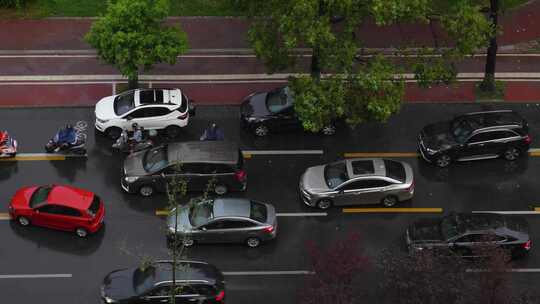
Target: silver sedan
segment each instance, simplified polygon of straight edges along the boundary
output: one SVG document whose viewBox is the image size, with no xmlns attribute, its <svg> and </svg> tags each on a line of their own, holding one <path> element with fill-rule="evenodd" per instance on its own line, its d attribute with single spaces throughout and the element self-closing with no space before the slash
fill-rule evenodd
<svg viewBox="0 0 540 304">
<path fill-rule="evenodd" d="M 186 247 L 191 246 L 195 243 L 244 243 L 250 247 L 258 247 L 262 242 L 270 240 L 276 237 L 277 227 L 276 211 L 272 205 L 241 198 L 218 198 L 203 201 L 173 210 L 169 216 L 167 221 L 169 233 L 169 240 L 179 240 Z"/>
<path fill-rule="evenodd" d="M 414 194 L 414 180 L 412 168 L 406 163 L 392 160 L 375 158 L 377 159 L 348 159 L 324 165 L 308 168 L 301 177 L 299 187 L 302 200 L 308 205 L 322 209 L 327 209 L 334 205 L 351 205 L 382 204 L 387 207 L 393 206 L 399 202 L 411 199 Z"/>
</svg>

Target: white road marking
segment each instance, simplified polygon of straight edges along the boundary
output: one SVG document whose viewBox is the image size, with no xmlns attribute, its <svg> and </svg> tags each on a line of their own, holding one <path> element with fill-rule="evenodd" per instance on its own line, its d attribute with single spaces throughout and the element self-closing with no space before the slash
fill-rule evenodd
<svg viewBox="0 0 540 304">
<path fill-rule="evenodd" d="M 87 157 L 87 154 L 70 154 L 52 153 L 17 153 L 16 156 L 19 157 L 29 157 L 27 158 L 36 157 L 41 157 L 45 158 L 50 157 Z"/>
<path fill-rule="evenodd" d="M 505 272 L 520 273 L 536 273 L 540 272 L 540 268 L 517 268 L 515 269 L 509 269 Z M 490 272 L 490 270 L 486 269 L 467 269 L 466 272 Z"/>
<path fill-rule="evenodd" d="M 293 155 L 297 154 L 320 155 L 324 154 L 324 150 L 242 150 L 243 153 L 253 155 Z"/>
<path fill-rule="evenodd" d="M 11 275 L 0 275 L 0 279 L 30 279 L 49 278 L 71 278 L 73 274 L 13 274 Z"/>
<path fill-rule="evenodd" d="M 540 215 L 540 212 L 536 211 L 472 211 L 472 213 L 490 213 L 494 214 L 513 215 Z"/>
<path fill-rule="evenodd" d="M 226 276 L 259 276 L 280 275 L 313 275 L 316 273 L 312 271 L 302 270 L 297 270 L 295 271 L 227 271 L 221 272 Z"/>
<path fill-rule="evenodd" d="M 281 217 L 300 217 L 317 216 L 325 216 L 329 215 L 325 212 L 309 212 L 307 213 L 276 213 L 276 216 Z"/>
</svg>

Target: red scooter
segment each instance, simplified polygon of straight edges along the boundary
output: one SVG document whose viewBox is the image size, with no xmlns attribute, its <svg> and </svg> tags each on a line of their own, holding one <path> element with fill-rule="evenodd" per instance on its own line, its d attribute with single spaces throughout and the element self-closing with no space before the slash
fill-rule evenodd
<svg viewBox="0 0 540 304">
<path fill-rule="evenodd" d="M 17 151 L 17 141 L 10 136 L 9 135 L 7 131 L 0 131 L 0 158 L 6 158 L 13 157 L 16 155 Z"/>
</svg>

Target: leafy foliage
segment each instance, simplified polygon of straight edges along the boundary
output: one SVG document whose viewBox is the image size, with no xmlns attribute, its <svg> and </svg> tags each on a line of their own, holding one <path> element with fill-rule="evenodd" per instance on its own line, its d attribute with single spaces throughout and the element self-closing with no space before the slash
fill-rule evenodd
<svg viewBox="0 0 540 304">
<path fill-rule="evenodd" d="M 0 0 L 0 8 L 15 8 L 19 9 L 24 5 L 25 1 L 26 0 Z"/>
<path fill-rule="evenodd" d="M 362 37 L 357 37 L 356 31 L 363 22 L 371 18 L 380 26 L 408 22 L 440 25 L 452 42 L 450 48 L 418 46 L 424 53 L 435 55 L 426 57 L 414 57 L 414 61 L 405 67 L 414 72 L 416 80 L 424 87 L 453 81 L 457 74 L 456 63 L 479 48 L 485 46 L 493 30 L 476 0 L 293 0 L 289 1 L 273 0 L 228 0 L 254 20 L 249 32 L 248 39 L 260 59 L 264 61 L 271 73 L 289 69 L 297 63 L 299 57 L 298 50 L 308 48 L 311 52 L 311 78 L 302 76 L 289 80 L 295 95 L 295 107 L 307 130 L 317 131 L 337 118 L 344 118 L 352 126 L 369 120 L 384 121 L 399 110 L 405 87 L 403 80 L 395 77 L 397 70 L 388 59 L 378 56 L 358 62 L 357 53 Z M 329 73 L 334 76 L 321 77 Z M 445 8 L 440 10 L 442 1 Z"/>
<path fill-rule="evenodd" d="M 108 63 L 117 67 L 122 74 L 132 80 L 136 80 L 140 69 L 149 70 L 154 64 L 163 62 L 171 64 L 176 63 L 177 56 L 187 51 L 187 37 L 178 27 L 163 27 L 162 23 L 168 12 L 169 5 L 167 0 L 117 0 L 108 6 L 107 13 L 94 23 L 84 39 L 97 50 L 98 56 Z"/>
</svg>

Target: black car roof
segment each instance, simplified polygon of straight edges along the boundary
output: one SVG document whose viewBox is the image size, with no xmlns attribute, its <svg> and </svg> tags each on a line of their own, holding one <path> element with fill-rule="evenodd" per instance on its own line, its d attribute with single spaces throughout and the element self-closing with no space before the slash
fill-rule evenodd
<svg viewBox="0 0 540 304">
<path fill-rule="evenodd" d="M 172 143 L 168 145 L 168 158 L 170 163 L 178 162 L 185 163 L 215 163 L 236 164 L 239 162 L 240 154 L 239 148 L 235 143 L 224 141 L 194 141 L 190 142 Z"/>
<path fill-rule="evenodd" d="M 181 261 L 176 263 L 178 264 L 176 271 L 176 280 L 187 282 L 198 282 L 212 285 L 219 284 L 223 280 L 222 275 L 217 268 L 212 265 L 203 262 L 189 261 Z M 172 261 L 157 261 L 149 271 L 155 271 L 154 276 L 156 285 L 164 282 L 168 282 L 172 280 Z"/>
<path fill-rule="evenodd" d="M 498 111 L 477 112 L 469 113 L 456 117 L 456 119 L 466 119 L 471 125 L 475 129 L 500 126 L 512 126 L 510 125 L 522 126 L 525 122 L 523 118 L 517 113 L 511 110 L 502 110 Z"/>
</svg>

